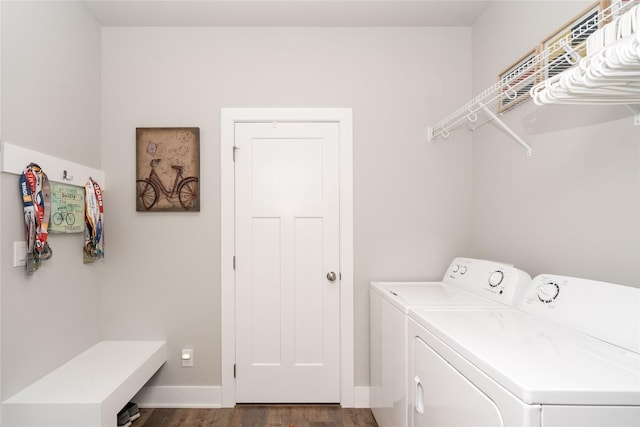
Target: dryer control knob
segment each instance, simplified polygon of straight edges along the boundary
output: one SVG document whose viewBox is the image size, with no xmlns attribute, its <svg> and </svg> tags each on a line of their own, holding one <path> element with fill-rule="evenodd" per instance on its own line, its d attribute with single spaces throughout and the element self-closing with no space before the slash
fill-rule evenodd
<svg viewBox="0 0 640 427">
<path fill-rule="evenodd" d="M 467 266 L 463 266 L 465 265 L 461 266 L 460 270 L 460 274 L 462 275 L 466 274 L 467 270 L 468 270 Z"/>
<path fill-rule="evenodd" d="M 495 287 L 499 285 L 503 282 L 504 278 L 504 272 L 500 270 L 497 270 L 492 273 L 491 274 L 488 279 L 488 282 L 491 287 Z"/>
<path fill-rule="evenodd" d="M 459 271 L 460 267 L 460 265 L 459 264 L 455 264 L 452 269 L 452 272 L 455 273 Z"/>
<path fill-rule="evenodd" d="M 555 300 L 558 296 L 560 291 L 559 284 L 550 281 L 543 284 L 538 287 L 538 298 L 541 302 L 546 303 L 550 303 Z"/>
</svg>

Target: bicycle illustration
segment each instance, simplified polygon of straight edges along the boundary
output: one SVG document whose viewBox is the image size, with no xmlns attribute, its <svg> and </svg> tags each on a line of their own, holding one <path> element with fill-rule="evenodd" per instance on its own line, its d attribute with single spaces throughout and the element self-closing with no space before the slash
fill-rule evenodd
<svg viewBox="0 0 640 427">
<path fill-rule="evenodd" d="M 58 212 L 55 212 L 52 217 L 52 221 L 54 225 L 61 225 L 64 220 L 68 226 L 72 226 L 75 222 L 75 215 L 71 212 L 69 212 L 67 206 L 63 206 L 58 208 Z"/>
<path fill-rule="evenodd" d="M 137 210 L 142 211 L 151 209 L 159 200 L 161 193 L 165 195 L 168 200 L 172 199 L 177 196 L 182 207 L 186 210 L 190 210 L 199 209 L 199 178 L 193 176 L 183 177 L 184 166 L 178 165 L 173 165 L 170 167 L 176 171 L 175 180 L 171 189 L 167 189 L 162 182 L 155 169 L 162 159 L 154 159 L 150 161 L 151 170 L 147 179 L 136 179 Z"/>
</svg>

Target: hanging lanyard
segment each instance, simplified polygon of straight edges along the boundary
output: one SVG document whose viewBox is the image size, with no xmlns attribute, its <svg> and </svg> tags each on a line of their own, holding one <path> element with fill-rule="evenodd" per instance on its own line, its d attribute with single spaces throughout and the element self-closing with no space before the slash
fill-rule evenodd
<svg viewBox="0 0 640 427">
<path fill-rule="evenodd" d="M 103 205 L 102 190 L 98 183 L 89 178 L 85 185 L 85 252 L 93 258 L 100 258 L 104 255 L 103 248 Z"/>
<path fill-rule="evenodd" d="M 20 186 L 22 195 L 27 243 L 27 274 L 32 274 L 40 265 L 40 261 L 49 259 L 52 255 L 52 250 L 47 242 L 50 213 L 51 196 L 49 182 L 47 176 L 38 164 L 30 163 L 24 170 L 20 178 Z"/>
</svg>

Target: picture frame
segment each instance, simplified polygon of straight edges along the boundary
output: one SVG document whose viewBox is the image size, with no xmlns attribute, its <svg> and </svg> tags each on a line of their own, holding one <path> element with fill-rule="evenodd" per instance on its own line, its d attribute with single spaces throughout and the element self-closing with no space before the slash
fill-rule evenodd
<svg viewBox="0 0 640 427">
<path fill-rule="evenodd" d="M 539 46 L 528 52 L 507 68 L 498 75 L 498 81 L 500 85 L 499 94 L 497 101 L 497 112 L 501 113 L 513 108 L 530 99 L 530 90 L 535 84 L 539 82 L 537 56 L 539 53 Z"/>
<path fill-rule="evenodd" d="M 600 0 L 601 6 L 601 11 L 606 11 L 606 15 L 601 23 L 601 26 L 609 23 L 621 15 L 628 5 L 635 0 Z"/>
<path fill-rule="evenodd" d="M 600 27 L 601 12 L 610 4 L 609 0 L 598 0 L 579 14 L 569 21 L 559 29 L 541 42 L 540 50 L 543 54 L 541 68 L 543 72 L 544 79 L 550 78 L 562 72 L 576 64 L 579 59 L 586 56 L 586 41 L 588 37 Z"/>
<path fill-rule="evenodd" d="M 50 181 L 51 203 L 51 217 L 49 223 L 48 232 L 54 234 L 83 233 L 85 226 L 85 189 L 82 187 Z"/>
<path fill-rule="evenodd" d="M 141 212 L 163 211 L 176 212 L 185 211 L 200 212 L 200 190 L 199 186 L 200 164 L 200 131 L 198 127 L 150 127 L 146 128 L 136 128 L 136 211 Z"/>
</svg>

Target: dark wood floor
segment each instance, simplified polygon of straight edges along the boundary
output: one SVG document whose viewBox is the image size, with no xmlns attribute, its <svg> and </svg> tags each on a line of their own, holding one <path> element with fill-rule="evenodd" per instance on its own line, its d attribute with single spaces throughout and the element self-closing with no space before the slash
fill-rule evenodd
<svg viewBox="0 0 640 427">
<path fill-rule="evenodd" d="M 377 427 L 374 417 L 369 409 L 342 408 L 338 405 L 238 405 L 234 408 L 206 409 L 140 409 L 141 417 L 133 422 L 132 427 L 210 427 L 214 426 L 227 427 Z"/>
</svg>

